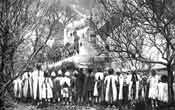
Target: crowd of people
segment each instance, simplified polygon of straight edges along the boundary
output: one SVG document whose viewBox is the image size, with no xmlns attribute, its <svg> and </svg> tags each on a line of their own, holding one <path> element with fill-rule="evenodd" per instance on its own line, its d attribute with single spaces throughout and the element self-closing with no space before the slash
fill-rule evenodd
<svg viewBox="0 0 175 110">
<path fill-rule="evenodd" d="M 158 106 L 159 101 L 164 103 L 168 102 L 168 92 L 167 77 L 165 76 L 161 77 L 155 73 L 157 72 L 153 70 L 150 75 L 136 72 L 132 72 L 124 73 L 126 72 L 119 73 L 121 72 L 116 72 L 112 69 L 108 69 L 102 70 L 102 68 L 92 69 L 84 68 L 72 70 L 67 69 L 55 69 L 43 70 L 40 65 L 37 65 L 35 69 L 30 69 L 26 70 L 24 74 L 20 77 L 14 80 L 14 95 L 17 101 L 22 101 L 33 102 L 34 104 L 51 103 L 56 103 L 66 105 L 72 104 L 79 105 L 88 105 L 101 104 L 109 106 L 121 106 L 131 101 L 145 101 L 149 98 L 153 107 Z"/>
</svg>

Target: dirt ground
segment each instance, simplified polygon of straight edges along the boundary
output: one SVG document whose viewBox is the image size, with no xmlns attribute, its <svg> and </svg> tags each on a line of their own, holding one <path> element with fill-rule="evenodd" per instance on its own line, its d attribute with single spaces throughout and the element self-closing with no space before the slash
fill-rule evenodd
<svg viewBox="0 0 175 110">
<path fill-rule="evenodd" d="M 0 110 L 118 110 L 120 109 L 117 107 L 106 107 L 99 105 L 95 105 L 90 107 L 84 106 L 74 106 L 76 105 L 70 106 L 66 106 L 55 104 L 43 105 L 39 106 L 35 106 L 30 103 L 21 103 L 23 102 L 18 103 L 13 101 L 8 101 L 8 102 L 4 108 L 1 108 L 0 106 Z M 135 109 L 129 108 L 126 106 L 121 106 L 123 107 L 119 110 L 143 110 L 145 109 Z M 160 107 L 160 108 L 156 110 L 168 110 L 168 108 L 164 107 Z M 150 106 L 148 105 L 146 105 L 145 110 L 151 110 L 152 110 Z M 171 108 L 173 109 L 169 109 L 171 110 L 175 110 L 175 108 Z"/>
<path fill-rule="evenodd" d="M 43 107 L 40 107 L 29 104 L 20 103 L 16 103 L 12 106 L 14 107 L 6 107 L 6 109 L 4 110 L 119 110 L 119 108 L 113 107 L 114 108 L 110 107 L 112 108 L 107 107 L 103 108 L 105 107 L 99 106 L 88 107 L 86 106 L 64 106 L 56 105 L 54 104 Z M 128 108 L 127 110 L 129 110 Z"/>
</svg>

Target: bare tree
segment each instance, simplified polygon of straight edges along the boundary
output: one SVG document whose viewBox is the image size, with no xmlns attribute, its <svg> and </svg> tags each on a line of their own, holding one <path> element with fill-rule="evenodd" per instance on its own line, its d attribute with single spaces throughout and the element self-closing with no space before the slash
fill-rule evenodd
<svg viewBox="0 0 175 110">
<path fill-rule="evenodd" d="M 60 28 L 60 22 L 63 18 L 62 19 L 63 15 L 61 14 L 65 12 L 64 6 L 61 5 L 59 0 L 55 1 L 43 0 L 45 1 L 35 0 L 1 0 L 0 3 L 0 42 L 0 49 L 1 47 L 0 56 L 1 60 L 0 71 L 0 84 L 1 88 L 0 93 L 0 98 L 4 97 L 6 95 L 4 95 L 7 91 L 15 79 L 23 74 L 25 69 L 30 65 L 35 62 L 36 64 L 36 59 L 38 55 L 38 54 L 42 55 L 42 53 L 45 49 L 46 46 L 47 48 L 47 43 L 50 38 L 58 35 L 58 31 Z M 29 47 L 27 48 L 33 48 L 30 50 L 32 51 L 27 54 L 28 50 L 23 48 L 27 46 Z M 21 63 L 22 62 L 16 58 L 19 58 L 21 53 L 25 53 L 21 55 L 21 60 L 25 63 Z M 12 69 L 15 67 L 19 66 L 19 64 L 21 64 L 19 69 Z M 14 71 L 14 70 L 18 70 L 19 71 Z"/>
<path fill-rule="evenodd" d="M 173 68 L 175 64 L 174 59 L 175 61 L 175 40 L 174 33 L 175 27 L 174 23 L 175 23 L 174 4 L 174 0 L 121 0 L 120 5 L 112 0 L 104 1 L 106 0 L 99 0 L 99 2 L 103 7 L 105 15 L 103 20 L 107 23 L 100 28 L 93 22 L 94 26 L 98 33 L 105 42 L 107 38 L 110 39 L 111 43 L 105 43 L 111 47 L 107 50 L 110 52 L 116 52 L 121 56 L 129 60 L 133 60 L 144 63 L 149 64 L 156 64 L 163 65 L 166 69 L 168 73 L 168 86 L 169 102 L 171 103 L 173 100 Z M 117 17 L 113 20 L 113 16 Z M 155 53 L 151 55 L 147 55 L 151 53 Z M 112 23 L 115 21 L 116 23 Z M 155 59 L 158 58 L 160 59 Z"/>
</svg>

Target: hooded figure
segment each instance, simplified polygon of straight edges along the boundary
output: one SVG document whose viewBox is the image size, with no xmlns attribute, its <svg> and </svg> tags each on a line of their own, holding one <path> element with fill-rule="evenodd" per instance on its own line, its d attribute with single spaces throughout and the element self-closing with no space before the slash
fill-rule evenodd
<svg viewBox="0 0 175 110">
<path fill-rule="evenodd" d="M 148 81 L 149 85 L 149 89 L 148 98 L 150 98 L 151 99 L 152 107 L 158 106 L 157 103 L 156 99 L 158 98 L 158 86 L 159 78 L 156 74 L 156 70 L 155 72 L 153 69 L 152 74 L 149 78 Z"/>
<path fill-rule="evenodd" d="M 61 93 L 61 88 L 60 81 L 62 77 L 62 71 L 60 70 L 56 73 L 58 73 L 56 77 L 53 82 L 54 84 L 54 86 L 55 90 L 54 88 L 55 93 L 54 91 L 55 94 L 53 94 L 55 99 L 58 101 L 60 101 Z"/>
<path fill-rule="evenodd" d="M 60 84 L 62 88 L 61 90 L 61 94 L 63 98 L 68 98 L 69 96 L 69 89 L 71 85 L 71 80 L 68 76 L 71 74 L 68 72 L 66 72 L 64 77 L 60 80 Z"/>
<path fill-rule="evenodd" d="M 16 98 L 21 98 L 22 94 L 22 82 L 21 78 L 18 78 L 13 81 L 14 87 L 14 94 Z"/>
<path fill-rule="evenodd" d="M 46 91 L 47 93 L 46 82 L 46 77 L 48 77 L 48 71 L 46 69 L 44 72 L 44 76 L 43 80 L 44 80 L 42 84 L 42 99 L 46 100 L 45 99 L 47 98 L 46 94 L 47 95 Z"/>
<path fill-rule="evenodd" d="M 44 81 L 44 72 L 41 70 L 39 70 L 38 73 L 38 83 L 39 89 L 38 87 L 39 91 L 39 100 L 43 99 L 42 98 L 42 85 Z"/>
<path fill-rule="evenodd" d="M 96 100 L 102 101 L 103 99 L 103 92 L 104 94 L 103 89 L 104 77 L 104 73 L 100 71 L 102 70 L 98 69 L 98 71 L 95 75 L 95 80 L 94 91 L 93 95 L 99 99 Z"/>
<path fill-rule="evenodd" d="M 139 85 L 140 77 L 135 73 L 137 72 L 133 72 L 132 75 L 131 75 L 127 78 L 130 78 L 128 80 L 129 84 L 129 88 L 128 99 L 130 100 L 134 99 L 138 100 L 139 96 Z"/>
<path fill-rule="evenodd" d="M 26 98 L 32 97 L 33 95 L 32 81 L 32 73 L 30 72 L 25 72 L 22 77 L 23 85 L 23 96 Z"/>
<path fill-rule="evenodd" d="M 29 86 L 29 77 L 28 72 L 25 72 L 22 77 L 23 85 L 23 95 L 26 99 L 28 94 L 29 90 L 28 92 Z"/>
<path fill-rule="evenodd" d="M 119 92 L 118 95 L 119 93 L 118 98 L 119 100 L 123 100 L 123 90 L 124 82 L 124 78 L 123 74 L 121 74 L 118 76 L 119 78 L 118 77 L 119 81 Z"/>
<path fill-rule="evenodd" d="M 44 76 L 44 80 L 42 86 L 42 99 L 44 99 L 45 101 L 47 93 L 45 92 L 47 91 L 46 88 L 46 78 Z"/>
<path fill-rule="evenodd" d="M 51 79 L 51 77 L 47 77 L 45 78 L 46 86 L 46 90 L 47 96 L 46 94 L 47 98 L 48 99 L 54 98 L 53 97 L 53 90 L 52 92 L 53 87 L 53 83 Z"/>
<path fill-rule="evenodd" d="M 33 96 L 35 101 L 37 98 L 40 100 L 42 99 L 42 85 L 44 81 L 44 73 L 45 72 L 41 71 L 41 66 L 39 65 L 37 65 L 37 69 L 32 73 L 33 83 Z"/>
<path fill-rule="evenodd" d="M 84 82 L 85 76 L 82 72 L 82 69 L 81 69 L 78 71 L 77 72 L 75 75 L 76 79 L 75 84 L 76 88 L 75 86 L 76 90 L 74 91 L 76 91 L 76 95 L 77 103 L 79 103 L 79 104 L 83 102 L 83 94 Z"/>
<path fill-rule="evenodd" d="M 84 86 L 83 90 L 84 102 L 89 104 L 90 100 L 92 100 L 93 90 L 94 83 L 92 82 L 94 82 L 94 78 L 92 70 L 88 69 L 84 69 L 84 73 L 82 74 L 85 74 Z"/>
<path fill-rule="evenodd" d="M 104 82 L 106 91 L 105 92 L 105 101 L 108 102 L 112 102 L 110 103 L 115 102 L 117 101 L 117 87 L 116 86 L 118 82 L 118 76 L 117 75 L 113 75 L 113 69 L 109 69 L 108 73 L 110 74 L 106 76 Z"/>
<path fill-rule="evenodd" d="M 35 101 L 37 99 L 37 95 L 38 89 L 37 91 L 38 85 L 38 70 L 34 70 L 32 74 L 33 84 L 33 97 Z"/>
<path fill-rule="evenodd" d="M 158 84 L 159 80 L 158 76 L 154 73 L 152 73 L 152 77 L 151 75 L 148 80 L 149 84 L 149 92 L 148 97 L 152 99 L 156 99 L 158 96 Z"/>
<path fill-rule="evenodd" d="M 159 101 L 167 103 L 168 101 L 168 87 L 167 80 L 167 76 L 163 75 L 161 78 L 161 80 L 158 85 L 158 99 Z"/>
</svg>

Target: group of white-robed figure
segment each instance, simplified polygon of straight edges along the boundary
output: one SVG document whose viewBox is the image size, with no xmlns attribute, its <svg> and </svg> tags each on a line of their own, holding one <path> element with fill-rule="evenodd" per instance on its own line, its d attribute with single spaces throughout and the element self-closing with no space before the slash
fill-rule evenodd
<svg viewBox="0 0 175 110">
<path fill-rule="evenodd" d="M 41 70 L 37 69 L 32 72 L 29 71 L 24 73 L 22 76 L 22 77 L 17 78 L 13 83 L 14 83 L 14 93 L 15 97 L 21 98 L 22 97 L 26 98 L 29 97 L 33 97 L 34 100 L 38 100 L 37 99 L 41 100 L 47 98 L 47 99 L 51 99 L 53 96 L 52 87 L 53 89 L 53 84 L 51 78 L 52 77 L 44 77 L 44 72 Z"/>
<path fill-rule="evenodd" d="M 52 80 L 51 76 L 56 76 L 55 72 L 53 72 L 49 75 L 47 76 L 43 75 L 45 74 L 43 70 L 39 69 L 35 69 L 35 70 L 31 72 L 29 71 L 25 72 L 22 76 L 22 77 L 17 78 L 13 83 L 14 83 L 14 94 L 16 98 L 23 98 L 21 97 L 27 98 L 29 97 L 35 99 L 33 100 L 37 100 L 41 101 L 43 99 L 48 99 L 48 101 L 53 98 L 54 94 L 52 93 L 54 93 L 53 89 L 54 85 L 53 83 L 54 81 L 59 80 L 60 83 L 59 83 L 63 88 L 59 91 L 61 91 L 61 95 L 64 97 L 69 97 L 68 87 L 63 87 L 65 83 L 70 87 L 71 85 L 71 79 L 67 77 L 71 76 L 70 75 L 70 72 L 65 72 L 65 76 L 63 77 L 56 77 L 53 82 L 53 80 Z M 59 69 L 58 74 L 62 75 L 62 71 L 60 70 Z"/>
<path fill-rule="evenodd" d="M 94 78 L 95 76 L 95 81 L 93 94 L 95 97 L 99 97 L 101 92 L 98 88 L 98 84 L 100 81 L 105 85 L 104 92 L 105 90 L 105 95 L 104 97 L 106 102 L 110 102 L 110 101 L 114 102 L 118 100 L 123 100 L 124 96 L 123 92 L 124 88 L 124 83 L 128 85 L 128 100 L 139 99 L 139 92 L 141 89 L 141 97 L 145 98 L 146 94 L 146 93 L 145 89 L 141 87 L 141 83 L 140 83 L 142 79 L 140 75 L 136 73 L 137 79 L 134 83 L 132 79 L 134 75 L 130 74 L 122 74 L 118 75 L 114 73 L 110 74 L 104 75 L 104 72 L 96 72 Z M 35 100 L 39 99 L 40 100 L 45 99 L 49 99 L 53 98 L 53 83 L 51 77 L 44 77 L 44 73 L 41 69 L 37 69 L 31 72 L 26 72 L 22 75 L 21 79 L 20 77 L 15 80 L 14 81 L 14 92 L 15 96 L 19 98 L 24 97 L 28 97 L 28 95 L 34 99 Z M 150 75 L 152 76 L 148 77 L 147 81 L 149 84 L 149 90 L 148 97 L 151 99 L 155 100 L 157 99 L 161 101 L 166 102 L 168 101 L 168 87 L 167 83 L 161 82 L 159 82 L 160 78 L 159 76 L 155 75 Z M 70 87 L 71 79 L 67 77 L 66 76 L 61 84 L 64 84 L 65 81 Z M 119 84 L 119 89 L 117 90 L 116 82 L 117 83 Z M 133 91 L 133 86 L 135 83 L 135 91 Z M 65 94 L 65 97 L 69 97 L 68 94 Z M 135 92 L 135 96 L 133 98 L 133 92 Z M 68 91 L 68 89 L 64 90 L 61 91 Z M 69 72 L 68 77 L 70 74 Z"/>
<path fill-rule="evenodd" d="M 101 91 L 98 91 L 97 83 L 99 82 L 98 80 L 104 81 L 103 82 L 105 86 L 105 101 L 107 102 L 111 101 L 114 102 L 118 100 L 123 100 L 125 94 L 124 93 L 124 84 L 126 84 L 128 86 L 127 95 L 128 100 L 138 100 L 140 97 L 145 98 L 147 94 L 146 91 L 145 87 L 146 89 L 148 84 L 149 85 L 148 96 L 148 98 L 155 100 L 158 100 L 164 102 L 168 102 L 168 84 L 160 81 L 160 75 L 151 75 L 148 77 L 147 78 L 147 85 L 141 85 L 142 84 L 141 82 L 143 79 L 142 75 L 138 74 L 136 74 L 136 75 L 138 79 L 134 82 L 133 80 L 132 79 L 133 75 L 131 74 L 122 73 L 119 75 L 115 74 L 109 74 L 105 76 L 104 75 L 102 72 L 97 72 L 95 75 L 95 81 L 94 92 L 94 96 L 98 96 L 100 92 Z M 117 89 L 116 83 L 120 84 L 119 85 L 119 87 Z M 135 83 L 135 91 L 133 90 L 134 83 Z M 136 92 L 135 93 L 135 95 L 133 95 L 133 92 Z"/>
</svg>

